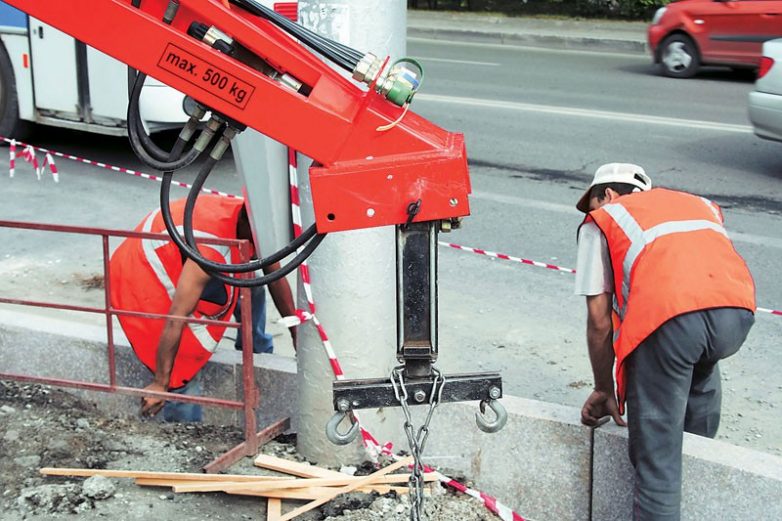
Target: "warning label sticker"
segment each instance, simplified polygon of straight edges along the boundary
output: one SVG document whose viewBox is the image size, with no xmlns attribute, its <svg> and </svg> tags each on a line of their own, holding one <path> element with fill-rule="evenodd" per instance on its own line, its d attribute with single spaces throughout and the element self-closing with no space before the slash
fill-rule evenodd
<svg viewBox="0 0 782 521">
<path fill-rule="evenodd" d="M 244 109 L 254 91 L 254 87 L 206 61 L 184 50 L 173 44 L 168 44 L 158 63 L 159 67 L 178 76 L 187 81 L 201 88 L 211 94 L 217 96 L 238 107 Z"/>
</svg>

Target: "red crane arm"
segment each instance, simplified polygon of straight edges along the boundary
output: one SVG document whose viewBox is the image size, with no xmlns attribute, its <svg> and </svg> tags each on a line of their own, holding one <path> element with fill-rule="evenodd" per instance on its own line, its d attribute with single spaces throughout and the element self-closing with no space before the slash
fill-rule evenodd
<svg viewBox="0 0 782 521">
<path fill-rule="evenodd" d="M 438 220 L 468 215 L 470 186 L 463 135 L 444 130 L 410 111 L 390 130 L 377 129 L 398 119 L 403 110 L 372 89 L 363 89 L 340 75 L 274 24 L 235 5 L 228 9 L 218 0 L 180 0 L 180 8 L 170 26 L 162 21 L 169 0 L 144 0 L 138 9 L 127 0 L 6 0 L 11 5 L 190 96 L 209 107 L 315 159 L 309 174 L 318 232 L 326 232 L 405 223 L 407 205 L 421 198 L 422 203 L 416 221 Z M 212 47 L 187 33 L 192 21 L 218 28 L 264 61 L 279 74 L 288 74 L 306 86 L 298 91 L 270 77 L 268 68 L 264 73 Z"/>
</svg>

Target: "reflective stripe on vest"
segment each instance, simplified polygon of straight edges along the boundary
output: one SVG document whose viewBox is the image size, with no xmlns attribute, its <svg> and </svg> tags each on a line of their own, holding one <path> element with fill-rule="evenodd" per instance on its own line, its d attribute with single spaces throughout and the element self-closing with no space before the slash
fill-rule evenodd
<svg viewBox="0 0 782 521">
<path fill-rule="evenodd" d="M 145 257 L 155 276 L 168 293 L 170 298 L 174 298 L 175 286 L 157 253 L 157 249 L 170 245 L 169 240 L 153 239 L 143 239 L 141 242 Z M 209 332 L 206 324 L 192 323 L 186 324 L 203 349 L 211 353 L 215 351 L 219 342 L 215 340 Z M 215 249 L 229 263 L 233 262 L 229 246 L 209 245 L 209 247 Z M 159 211 L 151 213 L 145 221 L 142 228 L 142 232 L 151 232 L 154 219 L 158 216 Z M 216 239 L 217 237 L 211 234 L 194 230 L 194 235 L 199 238 L 205 238 Z M 177 230 L 181 236 L 184 232 L 182 226 L 177 226 Z M 229 294 L 229 307 L 231 301 Z M 191 318 L 197 318 L 191 314 Z"/>
<path fill-rule="evenodd" d="M 676 233 L 684 233 L 705 230 L 710 230 L 720 233 L 727 238 L 728 234 L 722 225 L 706 220 L 693 220 L 671 221 L 661 223 L 645 231 L 623 206 L 619 204 L 610 204 L 603 207 L 606 212 L 615 222 L 628 238 L 631 244 L 622 262 L 623 267 L 622 292 L 622 304 L 618 310 L 619 316 L 623 321 L 630 294 L 630 276 L 637 260 L 644 248 L 660 237 Z M 711 202 L 706 199 L 701 198 L 712 210 L 719 221 L 719 215 Z M 615 333 L 615 339 L 618 335 L 618 329 Z"/>
</svg>

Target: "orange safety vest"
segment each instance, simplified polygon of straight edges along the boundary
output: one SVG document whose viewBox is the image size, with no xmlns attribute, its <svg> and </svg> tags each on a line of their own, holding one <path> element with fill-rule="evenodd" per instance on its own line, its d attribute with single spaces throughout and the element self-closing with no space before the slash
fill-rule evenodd
<svg viewBox="0 0 782 521">
<path fill-rule="evenodd" d="M 756 308 L 754 282 L 745 262 L 735 250 L 723 226 L 722 212 L 716 204 L 704 198 L 681 192 L 659 188 L 648 191 L 623 195 L 617 201 L 589 213 L 584 222 L 593 221 L 606 237 L 614 275 L 614 311 L 619 327 L 614 329 L 614 343 L 617 396 L 621 413 L 624 409 L 625 387 L 624 362 L 637 346 L 668 320 L 684 313 L 713 308 L 728 307 L 744 308 L 754 312 Z"/>
<path fill-rule="evenodd" d="M 110 259 L 111 303 L 115 309 L 149 313 L 168 314 L 184 262 L 181 252 L 172 241 L 129 238 L 122 242 Z M 182 387 L 207 363 L 222 337 L 226 328 L 221 326 L 187 323 L 182 334 L 169 385 L 171 389 Z M 193 216 L 193 229 L 196 237 L 235 239 L 237 235 L 237 223 L 244 200 L 203 194 L 198 199 Z M 154 373 L 156 365 L 157 346 L 165 323 L 163 319 L 150 319 L 119 315 L 119 321 L 139 360 Z M 236 305 L 235 288 L 225 285 L 226 302 L 217 304 L 200 300 L 192 317 L 229 321 Z M 199 252 L 214 262 L 238 262 L 238 249 L 233 247 L 199 244 Z M 137 232 L 167 233 L 160 210 L 154 210 L 135 228 Z M 172 201 L 171 210 L 174 221 L 181 235 L 185 200 Z"/>
</svg>

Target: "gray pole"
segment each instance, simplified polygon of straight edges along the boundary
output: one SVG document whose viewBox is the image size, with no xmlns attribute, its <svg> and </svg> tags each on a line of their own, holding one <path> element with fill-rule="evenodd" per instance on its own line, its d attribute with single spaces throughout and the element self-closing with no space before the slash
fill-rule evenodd
<svg viewBox="0 0 782 521">
<path fill-rule="evenodd" d="M 330 234 L 311 258 L 310 269 L 318 317 L 329 336 L 347 379 L 387 377 L 396 364 L 395 239 L 393 227 Z M 299 22 L 324 36 L 348 45 L 360 51 L 397 59 L 405 56 L 406 38 L 406 0 L 299 0 Z M 310 323 L 298 330 L 298 386 L 299 390 L 298 451 L 310 460 L 328 464 L 354 462 L 363 457 L 359 441 L 345 447 L 336 447 L 325 438 L 325 425 L 334 413 L 331 396 L 333 373 L 316 329 Z M 359 412 L 363 423 L 382 443 L 393 437 L 394 441 L 402 439 L 402 423 L 397 411 L 388 409 L 379 411 L 368 410 Z M 304 226 L 312 224 L 311 203 L 307 171 L 310 161 L 301 160 L 299 170 Z M 305 297 L 299 289 L 299 308 L 307 309 Z"/>
</svg>

